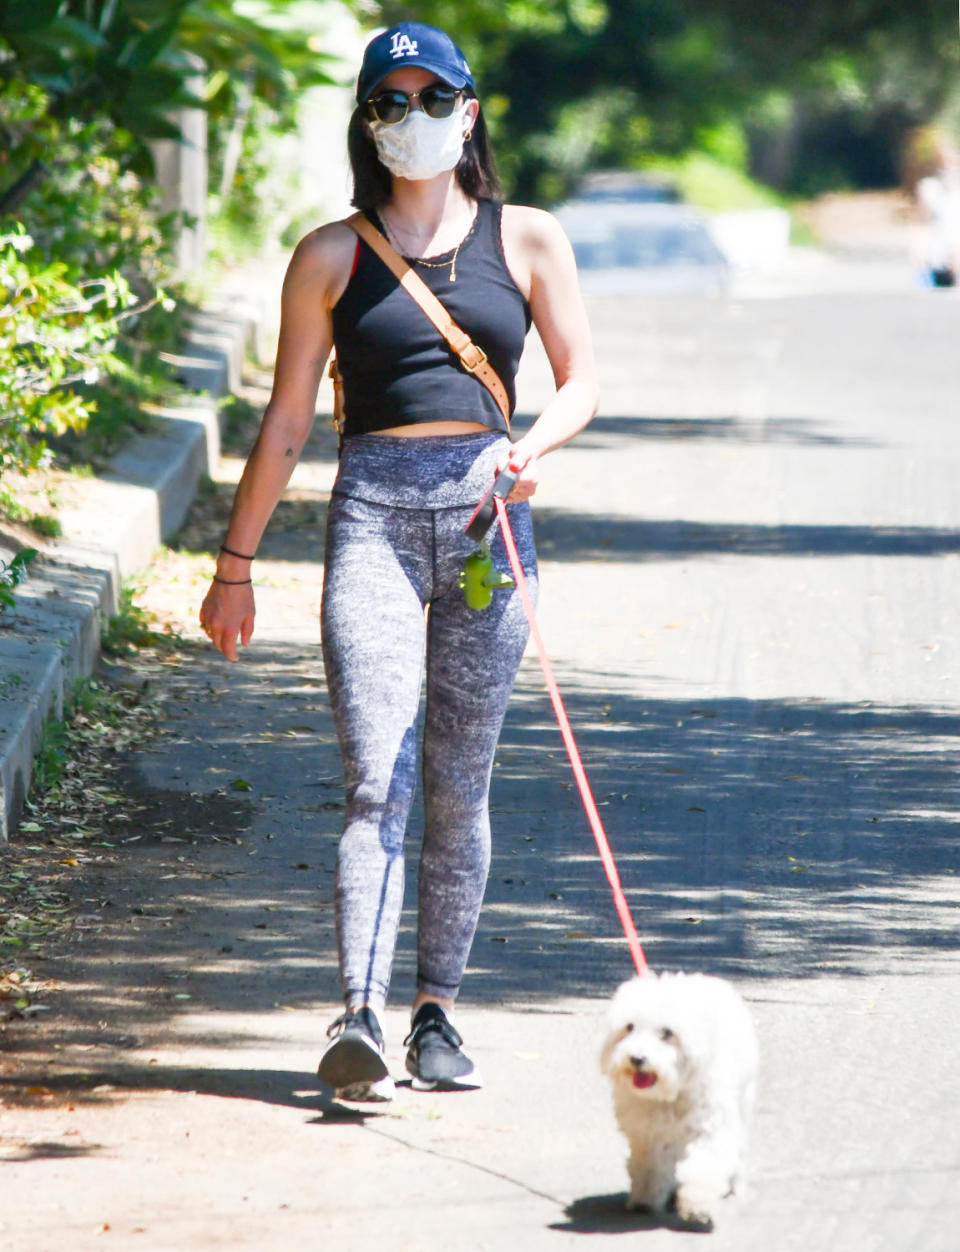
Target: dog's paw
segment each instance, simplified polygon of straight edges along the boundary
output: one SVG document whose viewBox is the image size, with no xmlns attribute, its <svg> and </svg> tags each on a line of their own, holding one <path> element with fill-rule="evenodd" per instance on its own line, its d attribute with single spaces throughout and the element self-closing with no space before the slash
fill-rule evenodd
<svg viewBox="0 0 960 1252">
<path fill-rule="evenodd" d="M 702 1210 L 689 1210 L 677 1208 L 677 1217 L 680 1224 L 687 1230 L 708 1233 L 714 1230 L 714 1218 L 709 1212 Z"/>
<path fill-rule="evenodd" d="M 713 1205 L 703 1197 L 685 1191 L 681 1188 L 676 1195 L 673 1207 L 680 1222 L 686 1229 L 708 1232 L 712 1231 L 714 1227 L 714 1218 Z"/>
</svg>

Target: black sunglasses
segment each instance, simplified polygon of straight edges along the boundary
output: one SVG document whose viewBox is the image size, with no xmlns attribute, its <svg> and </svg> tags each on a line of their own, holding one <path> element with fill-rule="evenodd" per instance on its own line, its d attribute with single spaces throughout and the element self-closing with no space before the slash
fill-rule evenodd
<svg viewBox="0 0 960 1252">
<path fill-rule="evenodd" d="M 419 100 L 421 108 L 428 117 L 437 120 L 450 117 L 464 95 L 463 91 L 441 84 L 431 84 L 420 91 L 408 93 L 397 89 L 390 89 L 380 92 L 366 101 L 369 117 L 387 125 L 398 124 L 408 115 L 411 100 Z"/>
</svg>

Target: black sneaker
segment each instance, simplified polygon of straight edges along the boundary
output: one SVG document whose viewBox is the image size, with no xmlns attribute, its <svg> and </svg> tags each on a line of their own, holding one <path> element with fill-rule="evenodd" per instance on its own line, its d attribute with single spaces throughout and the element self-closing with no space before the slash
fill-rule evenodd
<svg viewBox="0 0 960 1252">
<path fill-rule="evenodd" d="M 413 1019 L 412 1028 L 404 1043 L 408 1048 L 406 1068 L 412 1077 L 412 1088 L 419 1091 L 480 1089 L 483 1085 L 482 1077 L 470 1059 L 462 1050 L 462 1038 L 447 1017 L 441 1006 L 428 1002 L 420 1006 Z"/>
<path fill-rule="evenodd" d="M 321 1081 L 334 1090 L 338 1096 L 350 1100 L 391 1100 L 395 1089 L 384 1058 L 383 1035 L 374 1012 L 366 1006 L 352 1012 L 349 1011 L 333 1022 L 327 1032 L 332 1041 L 325 1050 L 318 1067 L 318 1075 Z"/>
</svg>

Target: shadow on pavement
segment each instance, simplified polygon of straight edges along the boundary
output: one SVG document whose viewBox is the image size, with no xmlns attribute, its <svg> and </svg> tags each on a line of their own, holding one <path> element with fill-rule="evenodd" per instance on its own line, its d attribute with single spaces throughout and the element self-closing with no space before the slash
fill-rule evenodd
<svg viewBox="0 0 960 1252">
<path fill-rule="evenodd" d="M 710 1233 L 705 1230 L 697 1231 L 670 1214 L 655 1214 L 639 1211 L 631 1211 L 626 1208 L 627 1194 L 622 1192 L 610 1194 L 583 1197 L 572 1202 L 565 1210 L 566 1221 L 551 1223 L 550 1229 L 561 1232 L 584 1234 L 626 1234 L 670 1230 L 686 1233 Z"/>
<path fill-rule="evenodd" d="M 577 513 L 566 510 L 537 509 L 535 526 L 538 550 L 542 559 L 558 561 L 624 562 L 678 560 L 714 555 L 741 557 L 801 556 L 832 557 L 858 556 L 931 557 L 960 552 L 960 531 L 940 528 L 866 525 L 765 525 L 741 523 L 705 523 L 682 520 L 645 519 Z"/>
<path fill-rule="evenodd" d="M 837 448 L 847 447 L 858 448 L 881 446 L 878 441 L 836 433 L 836 425 L 822 419 L 774 418 L 753 421 L 733 416 L 701 418 L 690 417 L 613 415 L 600 414 L 577 437 L 578 451 L 613 447 L 625 440 L 632 444 L 635 440 L 677 443 L 717 441 L 767 445 L 772 444 Z M 518 414 L 516 420 L 518 428 L 530 424 L 532 419 Z"/>
<path fill-rule="evenodd" d="M 186 1068 L 159 1064 L 113 1062 L 97 1068 L 94 1075 L 86 1071 L 69 1071 L 44 1077 L 44 1087 L 54 1102 L 61 1098 L 73 1104 L 84 1103 L 103 1105 L 126 1099 L 131 1092 L 172 1092 L 208 1095 L 317 1112 L 331 1120 L 361 1122 L 376 1113 L 380 1106 L 370 1106 L 370 1110 L 340 1105 L 319 1083 L 315 1073 L 301 1073 L 252 1067 L 247 1069 L 211 1067 Z M 31 1107 L 37 1103 L 30 1089 L 36 1081 L 35 1075 L 27 1075 L 4 1079 L 2 1086 L 5 1105 Z M 51 1156 L 78 1154 L 77 1150 L 58 1144 L 30 1144 L 31 1149 L 49 1147 Z"/>
<path fill-rule="evenodd" d="M 623 674 L 558 672 L 568 711 L 637 926 L 653 968 L 681 968 L 752 980 L 928 971 L 955 961 L 960 942 L 956 849 L 960 716 L 934 709 L 794 700 L 653 700 L 629 691 Z M 208 663 L 170 674 L 164 737 L 146 748 L 124 785 L 127 809 L 86 867 L 80 913 L 55 962 L 66 989 L 50 992 L 51 1019 L 7 1023 L 6 1048 L 26 1052 L 44 1038 L 87 1049 L 98 1074 L 121 1052 L 178 1037 L 186 1015 L 196 1044 L 228 1047 L 270 1037 L 284 1011 L 325 1011 L 339 1000 L 333 899 L 337 844 L 343 809 L 335 735 L 312 653 L 262 645 L 256 667 Z M 487 895 L 462 996 L 468 1004 L 497 1004 L 532 1013 L 574 997 L 604 998 L 633 968 L 536 663 L 525 660 L 497 754 L 492 791 L 493 857 Z M 418 800 L 408 826 L 406 902 L 395 964 L 392 1003 L 407 1001 L 415 984 L 416 868 L 422 819 Z"/>
</svg>

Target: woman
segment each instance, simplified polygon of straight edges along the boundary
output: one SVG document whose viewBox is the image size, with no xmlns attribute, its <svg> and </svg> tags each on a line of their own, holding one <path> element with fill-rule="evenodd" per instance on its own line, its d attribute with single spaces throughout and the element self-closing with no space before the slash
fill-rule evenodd
<svg viewBox="0 0 960 1252">
<path fill-rule="evenodd" d="M 337 924 L 346 1013 L 334 1023 L 319 1069 L 321 1079 L 347 1098 L 391 1098 L 379 1017 L 386 1001 L 402 901 L 404 833 L 415 784 L 417 717 L 426 643 L 427 697 L 422 755 L 425 828 L 419 871 L 418 970 L 406 1064 L 416 1089 L 470 1089 L 483 1083 L 450 1019 L 476 927 L 490 860 L 488 796 L 494 749 L 528 632 L 518 594 L 499 591 L 489 609 L 470 610 L 457 583 L 463 560 L 474 548 L 462 532 L 476 504 L 507 462 L 518 475 L 508 503 L 524 571 L 535 581 L 536 567 L 528 500 L 537 488 L 539 458 L 575 435 L 596 412 L 597 389 L 590 335 L 570 246 L 554 218 L 539 209 L 501 205 L 484 122 L 467 61 L 445 32 L 407 21 L 374 38 L 365 50 L 348 138 L 357 207 L 380 229 L 488 356 L 514 403 L 514 374 L 531 319 L 541 336 L 556 378 L 557 392 L 527 433 L 511 445 L 502 412 L 487 388 L 463 368 L 406 290 L 348 225 L 335 221 L 308 234 L 295 249 L 284 283 L 274 390 L 238 489 L 223 548 L 199 620 L 215 645 L 232 661 L 253 635 L 254 609 L 249 562 L 310 431 L 321 374 L 334 343 L 343 379 L 346 412 L 340 465 L 329 509 L 321 616 L 324 663 L 343 761 L 347 802 L 337 868 Z M 490 542 L 499 569 L 507 565 L 499 533 Z"/>
</svg>

